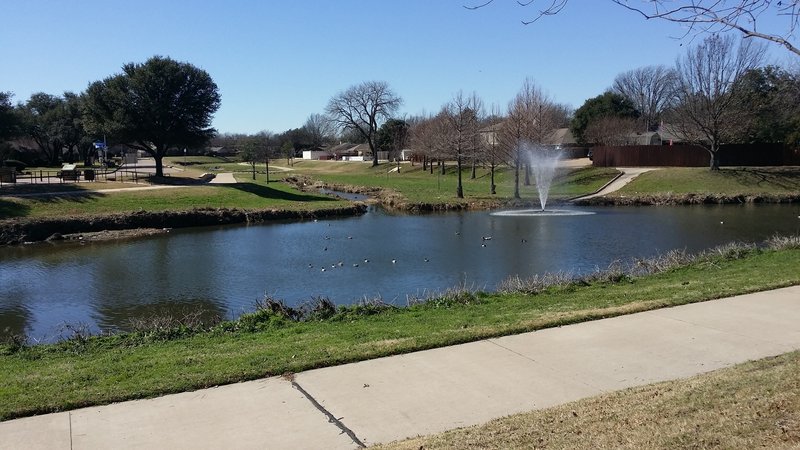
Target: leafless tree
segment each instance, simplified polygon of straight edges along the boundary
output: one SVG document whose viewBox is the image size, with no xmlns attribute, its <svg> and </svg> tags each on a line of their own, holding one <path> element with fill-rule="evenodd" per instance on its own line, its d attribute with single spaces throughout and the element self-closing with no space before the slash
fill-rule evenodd
<svg viewBox="0 0 800 450">
<path fill-rule="evenodd" d="M 715 34 L 733 31 L 741 33 L 742 37 L 760 39 L 779 44 L 796 55 L 800 55 L 800 48 L 793 42 L 800 19 L 800 0 L 610 0 L 610 2 L 637 13 L 647 19 L 659 19 L 680 24 L 685 28 L 685 36 L 694 36 L 698 34 Z M 526 25 L 535 22 L 543 17 L 557 14 L 565 8 L 570 0 L 549 0 L 538 2 L 534 0 L 516 0 L 517 4 L 523 7 L 535 6 L 542 7 L 528 19 L 521 21 Z M 463 5 L 468 9 L 478 9 L 491 4 L 495 0 L 483 0 L 477 3 Z M 771 23 L 776 23 L 775 19 L 784 20 L 783 30 L 769 29 Z"/>
<path fill-rule="evenodd" d="M 463 198 L 462 165 L 464 159 L 473 158 L 477 155 L 480 143 L 480 137 L 478 131 L 483 108 L 482 100 L 474 93 L 466 97 L 463 92 L 459 92 L 442 108 L 442 115 L 446 121 L 447 129 L 445 133 L 445 142 L 457 164 L 457 189 L 456 194 L 458 198 Z"/>
<path fill-rule="evenodd" d="M 483 121 L 484 126 L 481 130 L 481 147 L 482 159 L 489 166 L 490 174 L 490 194 L 496 194 L 495 173 L 498 166 L 504 162 L 504 152 L 499 139 L 499 133 L 503 125 L 503 120 L 493 106 L 491 116 Z"/>
<path fill-rule="evenodd" d="M 389 118 L 395 113 L 402 103 L 402 99 L 394 93 L 386 82 L 380 81 L 368 81 L 353 86 L 331 98 L 326 108 L 326 112 L 335 127 L 341 130 L 351 130 L 356 131 L 366 140 L 373 155 L 373 166 L 378 166 L 378 154 L 375 141 L 377 131 L 381 123 Z"/>
<path fill-rule="evenodd" d="M 507 118 L 504 122 L 499 133 L 499 141 L 506 154 L 509 165 L 514 169 L 514 198 L 520 198 L 519 189 L 519 179 L 520 171 L 527 162 L 524 153 L 527 144 L 545 145 L 549 144 L 555 130 L 564 124 L 566 120 L 566 108 L 556 103 L 530 79 L 526 79 L 521 89 L 514 99 L 509 103 Z"/>
<path fill-rule="evenodd" d="M 626 145 L 630 143 L 630 136 L 636 131 L 637 127 L 636 119 L 613 116 L 604 116 L 590 123 L 585 132 L 588 141 L 596 144 L 613 146 L 620 145 Z"/>
<path fill-rule="evenodd" d="M 615 79 L 613 85 L 613 90 L 628 99 L 640 113 L 640 119 L 643 126 L 640 131 L 653 131 L 657 128 L 661 114 L 675 94 L 677 75 L 674 69 L 663 66 L 647 66 L 628 71 L 618 75 Z"/>
<path fill-rule="evenodd" d="M 743 113 L 734 90 L 734 82 L 747 71 L 759 66 L 763 62 L 765 47 L 760 43 L 744 39 L 737 45 L 732 35 L 714 35 L 706 38 L 701 44 L 689 49 L 685 55 L 677 60 L 678 87 L 674 106 L 668 116 L 670 127 L 681 137 L 705 147 L 710 154 L 710 170 L 717 170 L 719 166 L 719 151 L 721 143 L 732 139 L 738 129 L 746 124 L 741 123 L 747 115 Z"/>
<path fill-rule="evenodd" d="M 336 132 L 334 124 L 325 115 L 319 114 L 310 114 L 303 127 L 311 141 L 311 146 L 320 146 L 332 139 Z"/>
</svg>

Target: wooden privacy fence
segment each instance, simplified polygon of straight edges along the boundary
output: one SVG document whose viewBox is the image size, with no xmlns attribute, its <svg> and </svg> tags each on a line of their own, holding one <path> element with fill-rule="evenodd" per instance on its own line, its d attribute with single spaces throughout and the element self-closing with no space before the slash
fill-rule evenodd
<svg viewBox="0 0 800 450">
<path fill-rule="evenodd" d="M 601 146 L 592 148 L 594 166 L 607 167 L 636 167 L 659 166 L 694 167 L 709 167 L 710 156 L 707 150 L 700 146 L 694 145 L 657 145 L 655 146 Z M 719 152 L 720 166 L 773 166 L 800 165 L 800 150 L 787 147 L 782 144 L 731 144 L 722 146 Z"/>
</svg>

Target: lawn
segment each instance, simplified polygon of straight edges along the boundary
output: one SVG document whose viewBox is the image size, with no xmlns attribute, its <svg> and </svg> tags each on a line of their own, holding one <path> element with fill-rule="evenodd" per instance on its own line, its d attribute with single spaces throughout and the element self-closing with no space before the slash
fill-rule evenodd
<svg viewBox="0 0 800 450">
<path fill-rule="evenodd" d="M 706 168 L 665 168 L 648 172 L 641 175 L 631 183 L 612 195 L 617 196 L 628 196 L 662 194 L 722 194 L 731 196 L 742 195 L 761 195 L 794 194 L 800 193 L 800 167 L 778 167 L 772 168 L 750 167 L 748 168 L 724 168 L 718 171 L 711 171 Z"/>
<path fill-rule="evenodd" d="M 254 183 L 246 174 L 237 175 L 239 183 L 227 185 L 206 185 L 179 187 L 167 187 L 152 190 L 103 193 L 88 189 L 83 189 L 83 185 L 72 185 L 68 195 L 51 195 L 31 197 L 19 197 L 7 196 L 0 199 L 0 219 L 19 217 L 33 218 L 67 216 L 107 214 L 143 211 L 189 210 L 195 208 L 285 209 L 304 210 L 341 207 L 348 202 L 321 195 L 301 192 L 283 182 L 272 182 L 267 185 L 262 178 Z M 106 183 L 97 183 L 101 187 Z"/>
<path fill-rule="evenodd" d="M 461 202 L 455 196 L 457 184 L 457 171 L 454 163 L 448 163 L 445 176 L 441 174 L 435 167 L 433 173 L 423 170 L 420 164 L 411 165 L 407 163 L 402 164 L 399 173 L 390 171 L 396 168 L 396 164 L 383 163 L 373 168 L 370 163 L 354 162 L 311 161 L 295 161 L 289 173 L 306 175 L 326 183 L 368 187 L 379 187 L 389 189 L 398 193 L 409 203 L 456 203 Z M 602 168 L 586 167 L 575 169 L 558 169 L 550 193 L 552 199 L 565 199 L 595 191 L 619 173 L 614 168 Z M 490 195 L 490 172 L 488 168 L 478 166 L 475 179 L 471 179 L 471 168 L 466 165 L 462 172 L 462 182 L 465 199 L 462 201 L 479 200 L 510 200 L 513 195 L 513 172 L 507 167 L 498 168 L 495 173 L 496 195 Z M 530 185 L 524 186 L 524 172 L 520 176 L 520 196 L 526 200 L 538 200 L 538 194 L 532 174 Z"/>
</svg>

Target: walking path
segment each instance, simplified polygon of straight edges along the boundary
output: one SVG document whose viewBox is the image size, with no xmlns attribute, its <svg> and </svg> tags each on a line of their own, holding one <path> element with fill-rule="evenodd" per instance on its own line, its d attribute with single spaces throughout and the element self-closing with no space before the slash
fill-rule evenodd
<svg viewBox="0 0 800 450">
<path fill-rule="evenodd" d="M 200 448 L 353 448 L 482 423 L 497 417 L 547 407 L 624 388 L 693 375 L 748 361 L 800 349 L 800 286 L 659 310 L 494 339 L 299 373 L 290 380 L 278 377 L 156 398 L 21 419 L 0 423 L 0 449 Z"/>
<path fill-rule="evenodd" d="M 572 201 L 579 200 L 583 200 L 606 195 L 620 189 L 632 181 L 637 177 L 643 173 L 654 170 L 659 170 L 656 168 L 617 168 L 621 173 L 621 174 L 608 183 L 595 193 L 571 199 Z"/>
</svg>

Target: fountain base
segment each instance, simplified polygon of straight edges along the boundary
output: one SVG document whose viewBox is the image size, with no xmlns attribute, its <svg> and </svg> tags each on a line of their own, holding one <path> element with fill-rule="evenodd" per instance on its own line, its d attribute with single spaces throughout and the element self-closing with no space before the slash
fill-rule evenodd
<svg viewBox="0 0 800 450">
<path fill-rule="evenodd" d="M 517 210 L 497 211 L 490 214 L 494 216 L 513 217 L 528 217 L 551 216 L 576 216 L 591 215 L 595 214 L 594 212 L 568 209 L 526 209 L 524 210 Z"/>
</svg>

